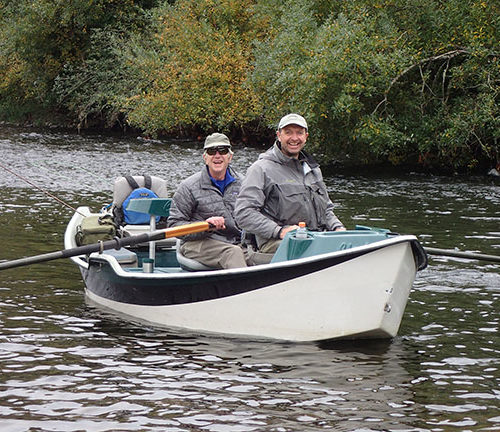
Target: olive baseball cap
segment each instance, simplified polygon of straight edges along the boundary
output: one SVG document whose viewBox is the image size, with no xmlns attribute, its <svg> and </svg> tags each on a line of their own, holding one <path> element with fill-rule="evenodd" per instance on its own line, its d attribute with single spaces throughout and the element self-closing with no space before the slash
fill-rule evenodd
<svg viewBox="0 0 500 432">
<path fill-rule="evenodd" d="M 228 137 L 224 134 L 220 133 L 214 133 L 206 137 L 204 145 L 204 149 L 208 149 L 208 148 L 224 146 L 231 147 L 231 144 Z"/>
<path fill-rule="evenodd" d="M 278 130 L 280 130 L 285 127 L 291 124 L 297 125 L 306 129 L 307 130 L 308 128 L 306 120 L 301 115 L 293 113 L 283 116 L 280 121 L 278 126 Z"/>
</svg>

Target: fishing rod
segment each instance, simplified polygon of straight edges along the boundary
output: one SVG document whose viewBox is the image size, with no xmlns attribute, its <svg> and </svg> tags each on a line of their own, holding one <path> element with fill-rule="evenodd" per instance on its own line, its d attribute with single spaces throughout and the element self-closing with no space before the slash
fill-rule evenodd
<svg viewBox="0 0 500 432">
<path fill-rule="evenodd" d="M 430 255 L 435 255 L 455 257 L 488 261 L 493 262 L 500 262 L 500 256 L 489 255 L 480 253 L 474 253 L 455 250 L 450 250 L 428 247 L 424 246 L 425 252 Z M 51 193 L 30 181 L 1 163 L 0 162 L 0 167 L 24 181 L 70 209 L 84 217 L 86 216 L 72 206 Z"/>
<path fill-rule="evenodd" d="M 1 167 L 10 173 L 34 187 L 44 193 L 50 197 L 54 199 L 61 204 L 69 208 L 75 212 L 83 216 L 85 216 L 72 206 L 59 198 L 48 191 L 37 185 L 32 182 L 4 165 L 0 162 L 0 167 Z"/>
</svg>

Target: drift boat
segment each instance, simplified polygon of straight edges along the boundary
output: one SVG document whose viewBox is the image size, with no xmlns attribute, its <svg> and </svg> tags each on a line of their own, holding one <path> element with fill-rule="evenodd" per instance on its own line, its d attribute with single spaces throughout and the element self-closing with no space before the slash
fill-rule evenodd
<svg viewBox="0 0 500 432">
<path fill-rule="evenodd" d="M 269 263 L 238 269 L 217 270 L 209 269 L 180 255 L 178 239 L 168 239 L 70 257 L 80 270 L 84 281 L 86 294 L 93 303 L 134 319 L 161 326 L 233 335 L 294 341 L 314 341 L 334 339 L 391 338 L 397 334 L 417 271 L 427 267 L 427 255 L 414 235 L 398 235 L 382 229 L 358 227 L 344 232 L 308 232 L 305 239 L 295 238 L 294 233 L 288 233 Z M 128 227 L 132 235 L 145 231 L 155 230 L 154 217 L 162 214 L 162 207 L 168 214 L 169 200 L 158 198 L 150 200 L 132 200 L 130 205 L 135 209 L 151 215 L 151 225 Z M 76 248 L 76 235 L 84 218 L 94 215 L 88 207 L 79 207 L 68 224 L 65 234 L 65 249 Z"/>
</svg>

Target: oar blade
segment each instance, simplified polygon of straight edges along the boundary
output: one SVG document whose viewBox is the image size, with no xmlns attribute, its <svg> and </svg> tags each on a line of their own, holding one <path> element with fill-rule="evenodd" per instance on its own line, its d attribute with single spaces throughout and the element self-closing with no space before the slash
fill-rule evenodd
<svg viewBox="0 0 500 432">
<path fill-rule="evenodd" d="M 442 249 L 429 247 L 424 247 L 425 252 L 430 255 L 437 255 L 454 257 L 479 260 L 494 262 L 500 262 L 500 256 L 490 255 L 479 253 L 466 252 L 462 251 Z"/>
</svg>

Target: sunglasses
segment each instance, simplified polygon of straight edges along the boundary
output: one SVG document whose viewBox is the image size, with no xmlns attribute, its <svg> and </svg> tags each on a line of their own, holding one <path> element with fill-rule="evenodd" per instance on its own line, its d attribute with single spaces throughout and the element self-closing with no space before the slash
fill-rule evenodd
<svg viewBox="0 0 500 432">
<path fill-rule="evenodd" d="M 218 147 L 213 147 L 206 149 L 206 153 L 211 156 L 214 156 L 218 151 L 220 155 L 224 155 L 228 154 L 230 150 L 229 147 L 225 146 L 222 146 Z"/>
</svg>

